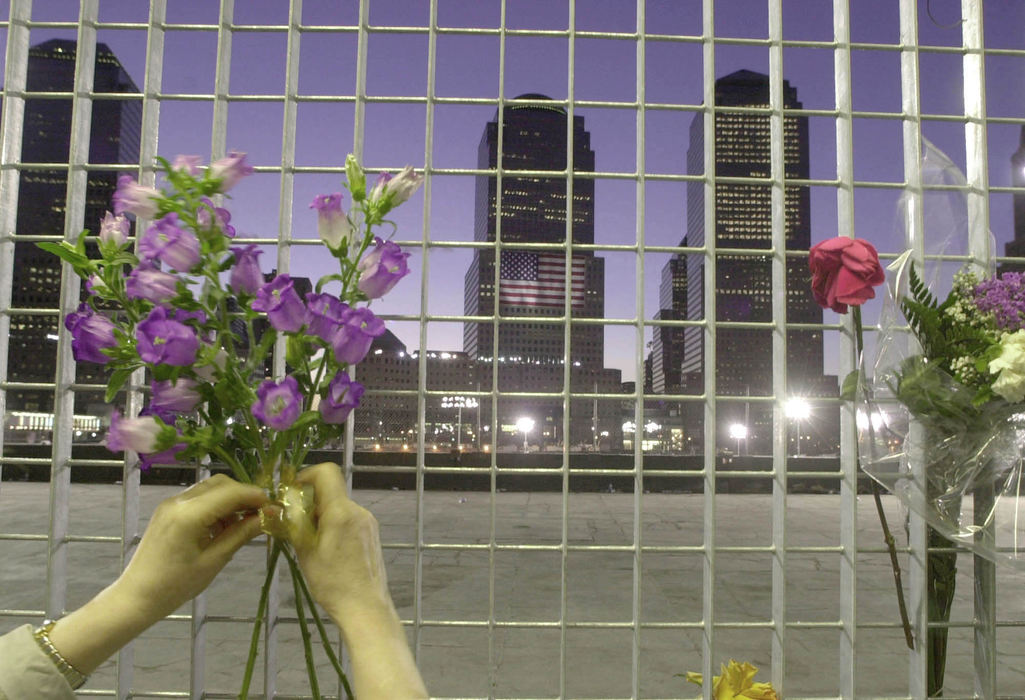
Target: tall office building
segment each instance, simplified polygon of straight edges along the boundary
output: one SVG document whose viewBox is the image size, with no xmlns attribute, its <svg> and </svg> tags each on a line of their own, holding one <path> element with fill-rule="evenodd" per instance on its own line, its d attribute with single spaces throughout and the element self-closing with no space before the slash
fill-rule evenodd
<svg viewBox="0 0 1025 700">
<path fill-rule="evenodd" d="M 1005 256 L 1023 258 L 1023 262 L 1007 263 L 1000 266 L 1000 272 L 1008 271 L 1025 272 L 1025 191 L 1013 194 L 1013 240 L 1005 245 Z M 1019 149 L 1011 156 L 1011 183 L 1013 187 L 1025 189 L 1025 125 L 1022 125 Z"/>
<path fill-rule="evenodd" d="M 464 308 L 467 315 L 529 317 L 538 321 L 500 322 L 496 341 L 492 322 L 469 322 L 464 325 L 464 350 L 470 359 L 497 366 L 499 390 L 548 392 L 561 391 L 564 381 L 565 335 L 562 323 L 543 320 L 570 316 L 571 391 L 618 391 L 618 372 L 604 369 L 603 327 L 571 323 L 573 318 L 601 318 L 604 314 L 604 260 L 589 251 L 574 251 L 570 260 L 562 249 L 517 248 L 515 243 L 565 244 L 568 227 L 574 244 L 594 243 L 594 179 L 562 176 L 572 158 L 572 172 L 594 172 L 595 156 L 582 116 L 575 116 L 570 126 L 566 111 L 542 94 L 524 94 L 515 99 L 532 100 L 534 104 L 506 106 L 501 130 L 497 116 L 487 124 L 478 148 L 478 168 L 498 169 L 500 151 L 502 177 L 479 176 L 476 187 L 474 240 L 504 244 L 497 266 L 494 248 L 477 250 L 464 279 Z M 561 423 L 562 403 L 558 399 L 506 401 L 499 405 L 500 421 L 511 420 L 518 412 L 554 426 Z M 596 427 L 590 400 L 585 407 L 571 407 L 571 413 L 587 416 L 571 439 L 589 442 Z M 508 173 L 515 170 L 554 171 L 560 174 L 517 177 Z M 572 128 L 572 151 L 568 148 L 568 126 Z"/>
<path fill-rule="evenodd" d="M 92 102 L 89 165 L 138 163 L 142 109 L 140 100 L 98 99 Z M 20 174 L 16 235 L 63 235 L 69 170 L 65 167 L 57 169 L 26 169 Z M 16 314 L 11 317 L 8 378 L 14 382 L 54 382 L 56 362 L 56 336 L 60 319 L 54 315 Z M 23 163 L 68 163 L 72 118 L 72 99 L 26 99 L 21 157 Z M 56 257 L 37 248 L 34 243 L 15 240 L 12 306 L 17 309 L 53 309 L 59 307 L 61 264 Z M 69 40 L 50 40 L 30 48 L 27 69 L 27 90 L 31 92 L 73 92 L 77 42 Z M 98 93 L 136 93 L 140 92 L 111 50 L 103 43 L 96 45 L 94 91 Z M 117 186 L 117 170 L 88 170 L 84 226 L 95 231 Z M 7 409 L 50 413 L 53 407 L 53 391 L 9 389 Z M 99 366 L 81 364 L 78 369 L 78 382 L 102 381 Z"/>
<path fill-rule="evenodd" d="M 717 182 L 715 189 L 715 308 L 718 322 L 772 322 L 772 275 L 770 255 L 730 252 L 766 250 L 772 248 L 771 185 L 754 182 Z M 769 77 L 743 69 L 717 80 L 715 92 L 715 176 L 737 178 L 770 178 L 770 116 L 734 111 L 730 107 L 767 107 L 769 103 Z M 730 396 L 765 395 L 772 393 L 772 345 L 770 329 L 717 327 L 715 367 L 717 394 Z M 814 397 L 836 395 L 836 378 L 823 376 L 823 333 L 818 329 L 787 331 L 787 395 Z M 674 256 L 662 274 L 663 313 L 674 318 L 696 320 L 704 318 L 704 287 L 705 261 L 702 255 Z M 672 370 L 680 367 L 683 393 L 699 393 L 703 388 L 703 371 L 710 369 L 705 361 L 702 328 L 663 330 L 662 357 L 682 343 L 682 360 L 672 356 Z M 725 444 L 729 424 L 742 422 L 749 430 L 747 450 L 765 452 L 771 446 L 772 410 L 770 403 L 723 402 L 718 405 L 720 443 Z M 807 259 L 793 256 L 786 261 L 786 322 L 791 323 L 822 323 L 822 312 L 811 295 Z M 810 246 L 810 194 L 808 186 L 788 185 L 784 188 L 785 247 L 791 251 L 807 251 Z M 784 178 L 809 178 L 809 145 L 807 116 L 783 115 Z M 687 229 L 681 245 L 699 247 L 706 242 L 703 182 L 687 183 Z M 704 131 L 701 113 L 692 120 L 687 161 L 689 175 L 704 173 Z M 784 109 L 801 109 L 796 89 L 784 80 Z M 832 425 L 823 424 L 824 431 L 804 431 L 809 435 L 833 435 Z M 663 384 L 670 388 L 674 373 L 663 370 Z M 659 367 L 659 358 L 653 356 L 653 369 Z M 697 420 L 689 421 L 693 433 Z"/>
</svg>

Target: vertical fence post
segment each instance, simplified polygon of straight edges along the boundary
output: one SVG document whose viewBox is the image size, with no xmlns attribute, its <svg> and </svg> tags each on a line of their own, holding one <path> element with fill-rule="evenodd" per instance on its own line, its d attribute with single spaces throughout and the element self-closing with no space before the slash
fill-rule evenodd
<svg viewBox="0 0 1025 700">
<path fill-rule="evenodd" d="M 840 466 L 842 474 L 840 489 L 841 546 L 840 571 L 840 624 L 839 693 L 842 700 L 854 700 L 857 686 L 855 672 L 857 645 L 858 482 L 859 474 L 856 415 L 849 401 L 841 404 L 841 427 Z M 834 54 L 834 86 L 836 117 L 837 230 L 839 234 L 854 237 L 854 212 L 850 24 L 850 0 L 833 0 Z M 854 358 L 853 326 L 849 316 L 845 316 L 840 342 L 841 350 L 840 377 L 845 377 L 859 366 L 860 358 Z"/>
<path fill-rule="evenodd" d="M 963 84 L 965 119 L 967 201 L 968 209 L 970 251 L 976 267 L 984 269 L 994 253 L 990 248 L 988 194 L 988 161 L 986 131 L 985 67 L 982 0 L 962 0 Z M 976 696 L 986 698 L 996 697 L 996 564 L 976 554 L 973 558 L 974 586 L 974 675 Z M 981 528 L 975 537 L 991 547 L 995 546 L 995 522 L 986 523 L 986 516 L 996 502 L 993 482 L 976 488 L 972 493 L 974 522 Z"/>
</svg>

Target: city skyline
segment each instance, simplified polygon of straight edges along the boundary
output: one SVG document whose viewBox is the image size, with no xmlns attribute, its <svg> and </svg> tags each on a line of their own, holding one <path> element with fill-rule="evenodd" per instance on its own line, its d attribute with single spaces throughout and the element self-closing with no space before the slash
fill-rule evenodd
<svg viewBox="0 0 1025 700">
<path fill-rule="evenodd" d="M 685 176 L 686 126 L 701 102 L 701 43 L 649 40 L 646 53 L 647 101 L 674 107 L 647 110 L 644 156 L 647 173 Z M 618 246 L 635 240 L 637 185 L 621 176 L 636 167 L 635 109 L 574 106 L 574 113 L 586 118 L 596 153 L 595 243 Z M 284 85 L 284 44 L 287 9 L 264 2 L 235 7 L 236 24 L 273 23 L 269 32 L 234 33 L 231 95 L 280 93 Z M 434 176 L 427 215 L 419 195 L 397 221 L 405 241 L 472 241 L 473 175 Z M 498 96 L 498 36 L 438 36 L 436 96 L 494 99 Z M 425 104 L 367 104 L 364 159 L 372 167 L 424 166 Z M 628 103 L 635 98 L 636 54 L 634 40 L 577 39 L 574 98 Z M 569 81 L 566 37 L 512 36 L 507 37 L 504 97 L 535 91 L 565 100 Z M 427 34 L 373 33 L 365 82 L 369 95 L 424 96 Z M 295 159 L 301 167 L 337 167 L 352 144 L 352 103 L 300 101 Z M 960 29 L 934 25 L 922 9 L 919 22 L 920 42 L 940 48 L 920 52 L 923 112 L 940 115 L 961 113 L 960 54 L 938 50 L 960 45 Z M 303 35 L 300 95 L 353 94 L 355 67 L 355 33 L 313 33 Z M 167 31 L 162 92 L 186 95 L 212 94 L 216 60 L 216 31 Z M 494 104 L 436 104 L 433 125 L 432 168 L 475 168 L 476 134 L 496 110 Z M 462 315 L 462 271 L 473 256 L 469 248 L 433 247 L 425 264 L 414 248 L 414 274 L 403 284 L 427 297 L 427 314 Z M 257 165 L 280 166 L 281 102 L 259 100 L 229 101 L 227 145 L 249 150 Z M 865 113 L 900 113 L 899 50 L 852 50 L 852 93 L 854 108 Z M 900 119 L 863 116 L 854 119 L 855 179 L 900 183 Z M 162 103 L 159 152 L 210 153 L 212 101 L 166 99 Z M 784 77 L 800 90 L 806 111 L 833 108 L 832 50 L 825 46 L 784 47 Z M 682 181 L 649 178 L 645 188 L 645 244 L 677 246 L 686 214 Z M 242 235 L 273 237 L 278 226 L 279 175 L 261 172 L 236 193 L 232 207 Z M 855 231 L 889 254 L 900 252 L 894 213 L 900 188 L 858 187 L 855 191 Z M 607 280 L 605 315 L 612 320 L 632 319 L 637 311 L 634 253 L 604 252 L 609 267 L 625 271 Z M 869 1 L 851 7 L 851 39 L 856 42 L 897 45 L 895 4 Z M 302 172 L 295 175 L 292 232 L 298 239 L 313 239 L 316 225 L 306 206 L 316 192 L 338 190 L 338 174 Z M 1015 58 L 987 56 L 989 116 L 1021 118 L 1025 96 L 1003 88 L 999 76 L 1023 73 Z M 809 2 L 784 4 L 784 40 L 827 42 L 833 37 L 831 15 L 808 11 Z M 578 1 L 575 18 L 577 30 L 628 32 L 637 26 L 634 5 L 601 7 Z M 700 35 L 700 4 L 682 3 L 669 8 L 648 2 L 648 30 L 665 34 Z M 1010 186 L 1010 155 L 1018 146 L 1021 126 L 995 122 L 989 129 L 990 185 Z M 986 45 L 995 48 L 1022 48 L 1022 7 L 986 5 Z M 815 180 L 835 179 L 835 129 L 833 116 L 812 114 L 809 129 Z M 716 35 L 744 39 L 767 37 L 766 8 L 754 6 L 741 18 L 730 3 L 717 3 Z M 509 2 L 506 27 L 547 31 L 568 26 L 567 9 L 557 3 L 539 7 Z M 99 27 L 99 39 L 112 47 L 132 76 L 144 76 L 145 32 Z M 606 364 L 622 368 L 626 379 L 636 379 L 636 329 L 611 324 L 604 329 Z M 498 27 L 498 12 L 488 3 L 439 2 L 438 25 Z M 716 46 L 716 77 L 742 68 L 768 73 L 767 48 L 724 43 Z M 836 235 L 836 188 L 811 186 L 812 243 Z M 925 118 L 922 133 L 964 166 L 964 138 L 962 124 Z M 371 6 L 371 25 L 426 25 L 425 9 L 416 3 Z M 650 319 L 659 308 L 657 272 L 671 256 L 667 253 L 646 253 L 642 318 Z M 994 192 L 989 199 L 998 254 L 1011 237 L 1012 195 Z M 462 322 L 429 322 L 426 349 L 461 349 Z M 308 24 L 353 24 L 355 11 L 307 1 L 303 21 Z M 217 11 L 200 3 L 176 3 L 168 8 L 168 22 L 217 24 Z M 146 12 L 125 2 L 103 3 L 100 21 L 144 21 Z M 293 270 L 314 278 L 323 271 L 309 248 L 295 247 Z M 420 312 L 403 297 L 374 306 L 380 313 L 417 317 Z M 390 326 L 411 348 L 420 344 L 417 321 L 395 321 Z M 67 8 L 36 5 L 34 19 L 72 21 L 78 16 Z M 72 29 L 34 28 L 32 43 L 57 35 L 74 37 Z M 934 7 L 938 22 L 946 22 L 949 8 Z M 836 365 L 835 353 L 827 353 L 827 362 Z M 276 257 L 264 255 L 268 270 Z"/>
<path fill-rule="evenodd" d="M 38 383 L 53 382 L 57 366 L 57 335 L 61 320 L 53 315 L 15 314 L 11 320 L 9 346 L 9 378 L 15 382 Z M 16 235 L 55 235 L 65 230 L 67 170 L 33 169 L 22 172 L 19 179 Z M 95 105 L 90 131 L 89 162 L 103 164 L 130 162 L 139 158 L 141 106 L 137 101 L 108 100 Z M 59 163 L 68 159 L 73 106 L 70 100 L 26 99 L 21 158 L 24 163 Z M 61 266 L 59 259 L 30 242 L 15 243 L 11 304 L 16 309 L 52 309 L 60 306 Z M 76 48 L 74 41 L 54 39 L 30 47 L 26 80 L 27 90 L 35 92 L 66 92 L 73 89 Z M 138 88 L 108 46 L 97 44 L 94 85 L 98 91 L 135 93 Z M 116 171 L 93 171 L 86 176 L 85 219 L 98 220 L 108 208 L 117 184 Z M 6 395 L 10 408 L 32 412 L 53 411 L 53 390 L 11 389 Z M 100 366 L 84 364 L 77 368 L 78 382 L 104 382 L 107 373 Z M 86 413 L 86 403 L 98 398 L 87 393 L 79 397 L 79 412 Z"/>
</svg>

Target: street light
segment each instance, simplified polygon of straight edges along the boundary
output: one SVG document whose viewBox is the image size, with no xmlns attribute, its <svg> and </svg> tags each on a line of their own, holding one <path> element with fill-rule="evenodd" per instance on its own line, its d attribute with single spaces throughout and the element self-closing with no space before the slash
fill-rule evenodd
<svg viewBox="0 0 1025 700">
<path fill-rule="evenodd" d="M 736 440 L 737 444 L 737 455 L 739 456 L 741 451 L 740 444 L 742 440 L 746 440 L 748 436 L 748 429 L 746 425 L 739 423 L 734 423 L 729 426 L 729 437 Z"/>
<path fill-rule="evenodd" d="M 442 408 L 457 408 L 457 437 L 456 444 L 457 448 L 461 448 L 461 413 L 463 408 L 473 408 L 478 406 L 478 402 L 476 398 L 463 396 L 443 396 L 441 403 Z"/>
<path fill-rule="evenodd" d="M 533 430 L 535 423 L 534 419 L 525 416 L 517 419 L 516 424 L 515 423 L 517 430 L 523 433 L 523 448 L 525 454 L 528 450 L 528 433 Z"/>
<path fill-rule="evenodd" d="M 801 397 L 792 397 L 785 402 L 785 412 L 787 417 L 795 420 L 797 443 L 796 456 L 802 455 L 801 442 L 801 421 L 809 418 L 811 413 L 811 405 L 807 400 Z"/>
</svg>

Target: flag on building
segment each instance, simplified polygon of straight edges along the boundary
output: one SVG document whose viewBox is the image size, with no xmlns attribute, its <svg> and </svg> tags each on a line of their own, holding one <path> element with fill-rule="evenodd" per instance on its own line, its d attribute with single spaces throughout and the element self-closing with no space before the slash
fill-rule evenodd
<svg viewBox="0 0 1025 700">
<path fill-rule="evenodd" d="M 565 299 L 566 259 L 562 252 L 502 251 L 499 302 L 525 306 L 564 307 Z M 571 298 L 573 308 L 581 308 L 584 303 L 586 260 L 583 256 L 573 256 L 571 267 Z"/>
</svg>

